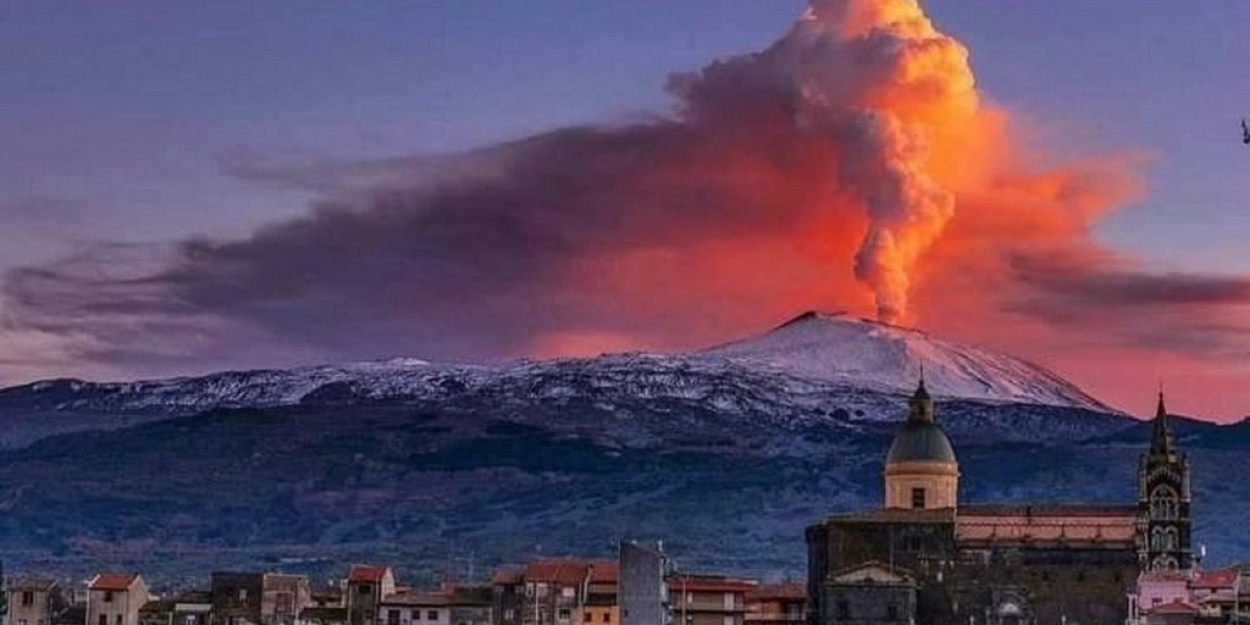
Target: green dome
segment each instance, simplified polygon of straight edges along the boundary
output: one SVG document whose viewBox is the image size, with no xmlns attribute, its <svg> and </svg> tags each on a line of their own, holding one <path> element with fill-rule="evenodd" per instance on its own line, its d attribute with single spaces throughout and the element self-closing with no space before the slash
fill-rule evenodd
<svg viewBox="0 0 1250 625">
<path fill-rule="evenodd" d="M 940 427 L 932 421 L 910 420 L 900 427 L 889 450 L 886 460 L 887 464 L 892 463 L 919 461 L 942 462 L 957 463 L 951 443 Z"/>
</svg>

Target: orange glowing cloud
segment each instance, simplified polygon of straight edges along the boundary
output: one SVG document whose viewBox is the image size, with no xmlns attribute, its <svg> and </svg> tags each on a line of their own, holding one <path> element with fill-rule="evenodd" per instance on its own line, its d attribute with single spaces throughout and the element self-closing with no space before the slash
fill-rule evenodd
<svg viewBox="0 0 1250 625">
<path fill-rule="evenodd" d="M 274 363 L 279 360 L 368 358 L 402 354 L 447 361 L 568 354 L 623 348 L 658 349 L 694 347 L 737 337 L 814 306 L 834 308 L 906 322 L 1036 357 L 1063 371 L 1078 335 L 1093 353 L 1140 360 L 1140 353 L 1237 357 L 1250 326 L 1230 311 L 1250 302 L 1245 281 L 1204 276 L 1155 276 L 1091 238 L 1091 227 L 1101 216 L 1141 194 L 1134 161 L 1116 158 L 1038 167 L 1039 158 L 1017 139 L 1012 114 L 987 102 L 977 87 L 965 46 L 936 28 L 914 0 L 814 0 L 790 30 L 762 52 L 719 60 L 696 72 L 675 74 L 667 86 L 678 102 L 675 112 L 643 123 L 567 128 L 459 155 L 389 160 L 342 172 L 312 172 L 309 186 L 324 194 L 304 217 L 262 229 L 243 239 L 184 241 L 134 276 L 103 276 L 83 259 L 14 271 L 4 283 L 9 330 L 59 342 L 54 352 L 68 355 L 59 373 L 83 363 L 109 363 L 129 373 Z M 299 180 L 298 172 L 279 172 L 283 185 Z"/>
</svg>

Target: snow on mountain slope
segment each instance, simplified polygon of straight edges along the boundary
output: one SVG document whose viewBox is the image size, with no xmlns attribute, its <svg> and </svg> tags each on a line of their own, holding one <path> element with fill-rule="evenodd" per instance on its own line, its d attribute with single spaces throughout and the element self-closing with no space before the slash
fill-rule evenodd
<svg viewBox="0 0 1250 625">
<path fill-rule="evenodd" d="M 922 368 L 930 389 L 938 396 L 1083 408 L 1111 412 L 1109 408 L 1073 384 L 1042 367 L 1016 358 L 975 347 L 938 340 L 921 331 L 859 319 L 838 313 L 807 312 L 763 335 L 703 350 L 700 355 L 713 358 L 729 358 L 747 362 L 763 363 L 798 374 L 864 388 L 891 391 L 909 391 L 914 388 Z"/>
<path fill-rule="evenodd" d="M 494 395 L 520 400 L 559 397 L 589 398 L 604 402 L 678 398 L 735 414 L 785 405 L 790 411 L 810 411 L 826 405 L 832 395 L 858 397 L 868 418 L 894 418 L 893 413 L 877 415 L 882 396 L 896 397 L 912 391 L 922 365 L 931 390 L 940 399 L 960 398 L 1037 404 L 1108 411 L 1106 407 L 1070 383 L 1044 369 L 1020 360 L 976 348 L 931 339 L 922 332 L 851 319 L 844 316 L 807 313 L 761 336 L 688 354 L 612 354 L 589 358 L 515 362 L 496 365 L 453 365 L 406 359 L 278 370 L 232 371 L 197 377 L 117 383 L 92 383 L 73 380 L 52 380 L 0 391 L 0 402 L 51 405 L 62 411 L 191 413 L 218 407 L 270 407 L 312 401 L 348 401 L 366 399 L 439 400 L 454 397 Z"/>
</svg>

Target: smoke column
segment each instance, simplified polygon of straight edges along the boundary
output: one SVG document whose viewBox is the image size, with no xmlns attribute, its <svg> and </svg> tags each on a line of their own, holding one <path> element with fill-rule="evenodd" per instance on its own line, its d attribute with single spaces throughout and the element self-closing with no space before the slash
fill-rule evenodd
<svg viewBox="0 0 1250 625">
<path fill-rule="evenodd" d="M 696 107 L 703 118 L 722 116 L 726 103 L 716 95 L 742 97 L 742 87 L 769 86 L 793 106 L 793 120 L 800 132 L 815 133 L 839 147 L 840 164 L 831 163 L 837 184 L 865 213 L 868 225 L 854 261 L 855 276 L 873 289 L 879 318 L 890 322 L 906 320 L 914 265 L 943 232 L 955 211 L 955 196 L 942 179 L 933 159 L 959 142 L 952 129 L 975 135 L 983 115 L 965 47 L 935 29 L 914 0 L 814 0 L 789 33 L 764 52 L 718 62 L 697 75 L 675 78 L 675 91 Z"/>
</svg>

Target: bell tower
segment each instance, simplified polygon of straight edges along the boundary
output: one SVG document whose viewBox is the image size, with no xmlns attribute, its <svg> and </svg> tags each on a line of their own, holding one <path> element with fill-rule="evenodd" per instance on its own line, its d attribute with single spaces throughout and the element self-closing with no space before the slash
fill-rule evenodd
<svg viewBox="0 0 1250 625">
<path fill-rule="evenodd" d="M 1138 545 L 1139 565 L 1142 570 L 1186 570 L 1192 567 L 1191 526 L 1190 509 L 1191 497 L 1188 458 L 1177 447 L 1169 426 L 1163 394 L 1160 390 L 1149 451 L 1141 455 L 1139 460 Z"/>
</svg>

